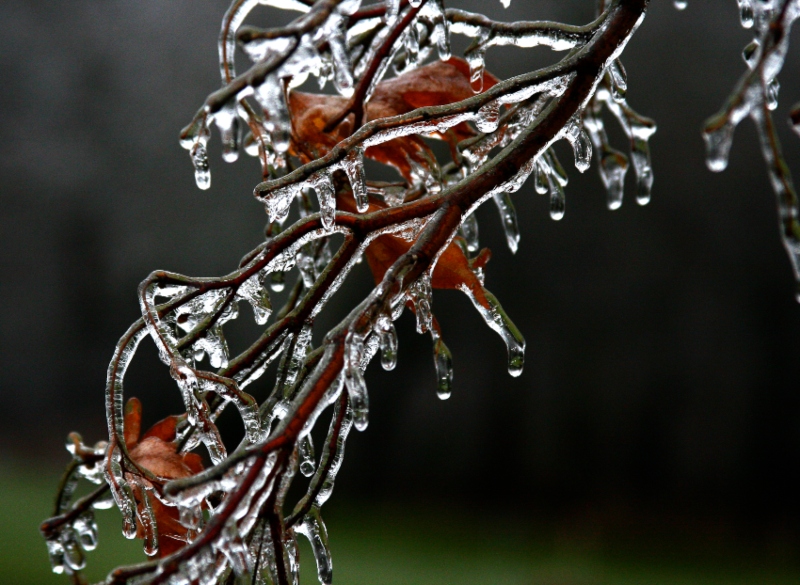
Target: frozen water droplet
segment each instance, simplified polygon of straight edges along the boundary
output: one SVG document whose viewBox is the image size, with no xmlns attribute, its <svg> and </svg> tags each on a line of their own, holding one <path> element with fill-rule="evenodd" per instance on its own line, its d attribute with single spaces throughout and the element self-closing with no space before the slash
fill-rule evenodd
<svg viewBox="0 0 800 585">
<path fill-rule="evenodd" d="M 197 530 L 201 525 L 203 519 L 201 506 L 197 505 L 188 505 L 190 506 L 178 505 L 179 515 L 179 523 L 190 530 Z"/>
<path fill-rule="evenodd" d="M 52 537 L 47 539 L 46 543 L 51 566 L 53 573 L 60 574 L 64 573 L 65 568 L 64 551 L 64 547 L 58 539 L 58 537 Z"/>
<path fill-rule="evenodd" d="M 620 152 L 606 146 L 600 161 L 600 174 L 607 192 L 607 205 L 609 209 L 614 210 L 621 207 L 623 199 L 624 185 L 624 181 L 628 166 L 628 161 L 626 156 Z"/>
<path fill-rule="evenodd" d="M 62 532 L 61 538 L 61 542 L 63 546 L 64 556 L 63 556 L 66 566 L 72 571 L 78 571 L 82 569 L 86 566 L 86 559 L 82 549 L 74 538 L 74 534 L 72 530 L 67 529 Z"/>
<path fill-rule="evenodd" d="M 302 474 L 306 477 L 311 477 L 314 473 L 316 468 L 313 442 L 310 434 L 306 434 L 301 440 L 299 446 L 299 455 L 300 463 L 299 467 Z"/>
<path fill-rule="evenodd" d="M 729 153 L 732 143 L 733 138 L 734 126 L 726 117 L 716 117 L 707 123 L 703 133 L 703 137 L 706 143 L 706 149 L 707 155 L 706 162 L 707 166 L 711 171 L 718 172 L 724 170 L 727 166 Z"/>
<path fill-rule="evenodd" d="M 97 547 L 98 537 L 98 528 L 93 513 L 90 511 L 79 516 L 72 524 L 81 547 L 86 551 L 92 551 Z"/>
<path fill-rule="evenodd" d="M 449 349 L 440 337 L 436 336 L 434 344 L 434 357 L 437 380 L 437 395 L 439 399 L 446 400 L 450 398 L 452 390 L 453 371 L 452 362 L 452 355 Z"/>
<path fill-rule="evenodd" d="M 285 287 L 285 273 L 281 271 L 278 271 L 271 273 L 270 283 L 270 287 L 273 292 L 279 293 L 283 291 Z"/>
<path fill-rule="evenodd" d="M 673 0 L 673 2 L 674 8 L 680 11 L 685 10 L 688 5 L 688 0 Z"/>
<path fill-rule="evenodd" d="M 495 100 L 488 103 L 479 109 L 475 122 L 479 131 L 483 133 L 491 133 L 497 130 L 500 119 L 499 102 Z"/>
<path fill-rule="evenodd" d="M 742 53 L 742 57 L 748 67 L 751 69 L 756 65 L 757 61 L 757 55 L 760 44 L 759 39 L 755 39 L 745 46 Z"/>
<path fill-rule="evenodd" d="M 774 78 L 767 84 L 765 92 L 766 101 L 766 105 L 769 110 L 774 111 L 778 106 L 778 97 L 780 86 L 778 79 Z"/>
<path fill-rule="evenodd" d="M 191 154 L 192 160 L 195 170 L 195 178 L 198 189 L 206 190 L 210 188 L 211 180 L 210 170 L 207 152 L 204 144 L 198 142 L 192 147 Z"/>
</svg>

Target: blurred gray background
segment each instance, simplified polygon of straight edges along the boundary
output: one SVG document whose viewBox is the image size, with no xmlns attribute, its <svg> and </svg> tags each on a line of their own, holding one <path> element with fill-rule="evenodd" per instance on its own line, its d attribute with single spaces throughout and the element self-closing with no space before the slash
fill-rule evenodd
<svg viewBox="0 0 800 585">
<path fill-rule="evenodd" d="M 351 435 L 335 500 L 422 502 L 465 510 L 491 510 L 566 523 L 597 517 L 613 525 L 710 526 L 745 539 L 795 542 L 786 554 L 798 558 L 798 462 L 800 458 L 800 313 L 789 263 L 778 238 L 775 203 L 751 123 L 745 121 L 737 131 L 729 169 L 720 175 L 706 171 L 700 128 L 721 105 L 745 68 L 739 53 L 751 36 L 740 28 L 733 0 L 694 0 L 680 13 L 666 0 L 657 0 L 622 58 L 628 72 L 630 105 L 659 122 L 651 143 L 655 176 L 652 204 L 636 206 L 630 181 L 622 209 L 610 213 L 595 166 L 582 177 L 572 168 L 568 149 L 559 148 L 571 178 L 564 221 L 551 222 L 544 199 L 529 184 L 514 196 L 523 234 L 515 257 L 506 248 L 495 208 L 480 210 L 482 244 L 494 250 L 485 281 L 526 336 L 527 369 L 518 380 L 506 375 L 504 346 L 459 293 L 436 293 L 433 305 L 455 359 L 455 387 L 450 401 L 437 400 L 430 340 L 415 334 L 409 314 L 399 322 L 400 364 L 394 373 L 369 368 L 371 415 L 368 431 Z M 92 442 L 105 435 L 103 392 L 106 367 L 117 339 L 138 315 L 136 286 L 152 269 L 163 268 L 200 276 L 225 274 L 262 238 L 266 215 L 250 194 L 260 175 L 255 159 L 223 163 L 216 133 L 211 148 L 212 188 L 205 193 L 195 188 L 190 160 L 176 138 L 209 92 L 218 87 L 216 38 L 226 2 L 218 0 L 63 1 L 0 2 L 0 198 L 0 357 L 0 460 L 59 468 L 67 460 L 62 439 L 73 429 Z M 499 19 L 554 19 L 580 25 L 593 19 L 594 1 L 515 0 L 505 12 L 496 0 L 447 1 L 448 5 L 492 12 Z M 144 400 L 147 417 L 153 420 L 179 408 L 179 397 L 150 343 L 145 342 L 126 389 Z M 781 78 L 781 105 L 775 114 L 791 169 L 800 174 L 800 141 L 786 125 L 788 106 L 800 99 L 800 38 L 797 31 Z M 545 50 L 489 52 L 488 69 L 503 78 L 559 57 Z M 370 277 L 365 265 L 331 310 L 339 315 L 369 290 Z M 275 24 L 275 11 L 259 9 L 250 24 Z M 234 346 L 251 333 L 231 333 Z M 624 148 L 621 132 L 611 136 Z"/>
</svg>

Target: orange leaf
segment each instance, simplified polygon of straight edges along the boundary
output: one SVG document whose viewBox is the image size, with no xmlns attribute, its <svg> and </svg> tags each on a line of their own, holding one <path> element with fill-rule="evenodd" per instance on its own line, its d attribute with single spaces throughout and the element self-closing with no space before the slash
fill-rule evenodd
<svg viewBox="0 0 800 585">
<path fill-rule="evenodd" d="M 170 416 L 156 423 L 139 439 L 142 411 L 141 402 L 136 398 L 131 398 L 125 405 L 125 438 L 131 457 L 136 464 L 159 477 L 170 480 L 193 476 L 203 470 L 202 458 L 194 453 L 178 453 L 175 430 L 179 416 Z M 184 546 L 189 536 L 189 530 L 179 522 L 179 514 L 177 508 L 164 505 L 156 497 L 150 496 L 150 501 L 153 511 L 159 536 L 159 556 L 164 557 Z M 143 496 L 138 489 L 133 489 L 139 513 L 143 511 Z M 144 528 L 137 517 L 137 538 L 145 538 Z"/>
<path fill-rule="evenodd" d="M 367 120 L 402 115 L 420 107 L 444 105 L 472 97 L 474 93 L 470 84 L 469 65 L 463 60 L 456 57 L 444 62 L 436 62 L 379 83 L 366 107 Z M 305 162 L 323 156 L 351 133 L 353 123 L 348 117 L 329 134 L 325 129 L 330 120 L 336 119 L 348 105 L 348 100 L 344 97 L 292 92 L 289 99 L 293 128 L 293 152 Z M 490 258 L 490 252 L 486 249 L 470 262 L 458 242 L 454 241 L 445 250 L 439 259 L 433 274 L 431 286 L 438 289 L 460 289 L 467 287 L 484 306 L 488 306 L 481 284 L 473 269 L 483 267 Z M 408 182 L 412 182 L 412 165 L 418 165 L 428 169 L 437 164 L 434 153 L 420 136 L 405 136 L 369 148 L 364 152 L 367 157 L 395 168 Z M 384 235 L 375 239 L 366 250 L 365 254 L 376 283 L 380 282 L 388 269 L 413 243 L 394 235 Z M 458 142 L 476 134 L 467 123 L 460 123 L 445 134 L 435 133 L 433 137 L 446 141 L 454 152 Z M 344 211 L 357 212 L 351 194 L 338 194 L 337 208 Z M 487 71 L 483 87 L 488 90 L 499 81 Z M 370 200 L 370 211 L 386 208 L 385 204 Z"/>
</svg>

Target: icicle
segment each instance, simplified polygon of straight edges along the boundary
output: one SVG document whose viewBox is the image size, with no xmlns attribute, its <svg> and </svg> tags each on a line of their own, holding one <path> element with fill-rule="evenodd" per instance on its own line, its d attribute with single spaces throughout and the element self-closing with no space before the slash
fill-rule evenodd
<svg viewBox="0 0 800 585">
<path fill-rule="evenodd" d="M 414 306 L 416 317 L 416 331 L 421 334 L 427 332 L 431 327 L 433 316 L 431 311 L 432 293 L 429 274 L 425 273 L 416 280 L 407 290 L 407 294 Z"/>
<path fill-rule="evenodd" d="M 511 3 L 511 0 L 500 0 L 500 1 L 504 8 L 509 8 Z"/>
<path fill-rule="evenodd" d="M 200 142 L 196 142 L 191 150 L 191 155 L 192 161 L 195 171 L 195 180 L 198 188 L 205 190 L 209 189 L 211 184 L 211 178 L 208 157 L 205 145 Z"/>
<path fill-rule="evenodd" d="M 754 13 L 752 5 L 750 0 L 738 0 L 738 2 L 740 13 L 740 21 L 743 28 L 748 29 L 753 27 L 754 21 Z"/>
<path fill-rule="evenodd" d="M 620 152 L 606 145 L 603 151 L 599 167 L 602 181 L 607 191 L 607 205 L 610 210 L 615 210 L 621 207 L 623 201 L 624 181 L 628 168 L 628 159 Z"/>
<path fill-rule="evenodd" d="M 467 244 L 467 248 L 469 252 L 477 252 L 480 246 L 479 243 L 478 221 L 474 212 L 466 216 L 462 222 L 461 229 L 462 234 Z"/>
<path fill-rule="evenodd" d="M 252 307 L 256 324 L 261 325 L 266 324 L 272 311 L 271 301 L 266 289 L 266 273 L 259 272 L 248 279 L 240 286 L 236 297 L 246 300 Z"/>
<path fill-rule="evenodd" d="M 482 291 L 489 307 L 485 307 L 469 287 L 464 286 L 460 289 L 468 296 L 488 326 L 499 334 L 506 344 L 508 352 L 508 368 L 509 374 L 515 377 L 519 376 L 522 372 L 524 364 L 525 340 L 517 328 L 507 315 L 495 296 L 484 287 Z"/>
<path fill-rule="evenodd" d="M 407 68 L 410 69 L 416 68 L 419 64 L 420 56 L 419 33 L 416 22 L 412 22 L 408 28 L 404 43 L 405 45 Z"/>
<path fill-rule="evenodd" d="M 385 0 L 386 6 L 384 21 L 389 25 L 394 22 L 397 17 L 399 13 L 400 7 L 400 0 Z"/>
<path fill-rule="evenodd" d="M 359 147 L 352 150 L 342 162 L 342 167 L 346 174 L 350 182 L 357 208 L 359 212 L 364 213 L 368 210 L 368 197 L 363 159 L 363 149 Z"/>
<path fill-rule="evenodd" d="M 335 191 L 331 175 L 327 173 L 322 172 L 315 175 L 312 180 L 312 184 L 317 195 L 318 203 L 320 208 L 321 220 L 324 228 L 328 230 L 332 230 L 335 223 L 336 204 L 335 199 Z"/>
<path fill-rule="evenodd" d="M 299 453 L 300 463 L 299 468 L 302 474 L 306 477 L 311 477 L 315 471 L 315 459 L 313 442 L 310 434 L 306 434 L 300 441 L 299 446 Z"/>
<path fill-rule="evenodd" d="M 368 396 L 366 383 L 359 366 L 363 349 L 363 341 L 357 335 L 350 333 L 345 344 L 345 356 L 344 377 L 353 411 L 354 423 L 357 430 L 364 431 L 368 424 Z"/>
<path fill-rule="evenodd" d="M 64 573 L 65 569 L 64 548 L 57 536 L 46 539 L 49 558 L 51 565 L 52 572 L 58 574 Z"/>
<path fill-rule="evenodd" d="M 118 446 L 108 456 L 109 462 L 107 476 L 107 480 L 112 489 L 117 506 L 121 513 L 122 517 L 122 533 L 125 538 L 130 539 L 135 538 L 137 530 L 136 521 L 136 503 L 131 485 L 125 477 L 122 469 L 121 462 L 122 455 Z"/>
<path fill-rule="evenodd" d="M 133 482 L 141 500 L 140 505 L 137 510 L 137 515 L 144 532 L 144 543 L 143 547 L 146 555 L 153 556 L 158 553 L 159 545 L 159 539 L 155 516 L 152 505 L 150 493 L 153 489 L 152 485 L 146 480 L 137 478 Z"/>
<path fill-rule="evenodd" d="M 200 338 L 194 345 L 195 349 L 204 351 L 208 356 L 210 365 L 216 369 L 227 367 L 229 360 L 229 352 L 226 340 L 221 326 L 217 323 L 206 331 L 204 337 Z"/>
<path fill-rule="evenodd" d="M 637 176 L 637 187 L 636 200 L 639 205 L 645 205 L 650 202 L 653 179 L 653 175 L 648 142 L 645 140 L 634 138 L 631 153 L 632 162 Z"/>
<path fill-rule="evenodd" d="M 276 73 L 271 73 L 255 91 L 256 99 L 268 115 L 267 126 L 270 133 L 273 148 L 280 153 L 286 152 L 289 148 L 291 129 L 291 123 L 289 113 L 284 94 L 283 82 Z"/>
<path fill-rule="evenodd" d="M 333 14 L 328 19 L 325 31 L 329 46 L 334 67 L 334 86 L 339 94 L 348 98 L 352 96 L 354 91 L 354 83 L 352 65 L 347 50 L 347 17 L 341 14 Z"/>
<path fill-rule="evenodd" d="M 536 192 L 541 195 L 547 194 L 550 190 L 549 187 L 548 174 L 545 166 L 542 161 L 537 161 L 534 176 L 534 187 Z"/>
<path fill-rule="evenodd" d="M 384 370 L 389 371 L 393 370 L 396 366 L 397 362 L 397 354 L 398 342 L 396 330 L 389 315 L 380 315 L 376 321 L 375 326 L 375 330 L 378 334 L 380 339 L 381 363 Z"/>
<path fill-rule="evenodd" d="M 489 29 L 482 29 L 479 37 L 474 40 L 472 45 L 465 53 L 465 57 L 469 65 L 470 71 L 470 81 L 472 89 L 476 94 L 482 92 L 484 87 L 486 44 L 489 37 Z"/>
<path fill-rule="evenodd" d="M 428 0 L 419 13 L 419 17 L 424 19 L 431 23 L 433 29 L 431 33 L 431 39 L 436 45 L 440 60 L 447 61 L 451 56 L 450 39 L 449 22 L 446 16 L 442 0 Z"/>
<path fill-rule="evenodd" d="M 235 100 L 232 100 L 214 115 L 214 121 L 220 133 L 223 149 L 222 158 L 227 162 L 234 162 L 238 159 L 239 151 L 239 127 L 237 111 L 237 105 Z"/>
<path fill-rule="evenodd" d="M 434 340 L 434 358 L 437 380 L 437 395 L 440 400 L 446 400 L 450 398 L 452 390 L 453 371 L 452 362 L 452 354 L 439 335 L 434 333 L 432 329 L 432 336 Z"/>
<path fill-rule="evenodd" d="M 617 59 L 610 64 L 607 69 L 611 81 L 610 86 L 612 99 L 617 102 L 621 102 L 625 100 L 627 89 L 627 74 L 621 62 Z"/>
<path fill-rule="evenodd" d="M 575 160 L 575 166 L 578 171 L 582 173 L 586 171 L 591 165 L 592 147 L 589 137 L 579 121 L 575 120 L 567 128 L 565 137 L 572 147 Z"/>
<path fill-rule="evenodd" d="M 559 221 L 564 217 L 565 211 L 565 193 L 563 188 L 559 181 L 553 178 L 553 174 L 548 174 L 548 181 L 550 192 L 550 215 L 553 220 Z"/>
<path fill-rule="evenodd" d="M 221 538 L 214 544 L 218 551 L 223 553 L 230 563 L 234 573 L 243 583 L 250 583 L 250 572 L 247 551 L 235 521 L 229 520 L 223 528 Z"/>
<path fill-rule="evenodd" d="M 304 535 L 308 539 L 316 561 L 318 576 L 321 585 L 330 585 L 332 582 L 332 564 L 327 531 L 317 506 L 312 506 L 311 510 L 297 527 L 296 531 Z"/>
<path fill-rule="evenodd" d="M 734 128 L 734 124 L 726 117 L 714 117 L 707 124 L 703 132 L 703 137 L 706 143 L 706 163 L 710 171 L 719 172 L 727 168 L 729 152 L 732 144 Z"/>
<path fill-rule="evenodd" d="M 314 503 L 317 507 L 321 507 L 331 496 L 335 481 L 336 476 L 341 467 L 347 437 L 353 424 L 353 413 L 350 405 L 344 405 L 346 411 L 342 421 L 341 428 L 332 454 L 329 450 L 327 440 L 322 459 L 331 458 L 331 464 L 327 475 L 323 478 L 321 478 L 322 486 L 315 498 Z M 337 403 L 328 433 L 329 437 L 333 431 L 340 407 Z M 324 466 L 322 461 L 318 468 L 318 473 Z"/>
<path fill-rule="evenodd" d="M 270 222 L 277 222 L 282 225 L 288 216 L 291 209 L 291 205 L 303 188 L 303 184 L 290 184 L 288 186 L 268 192 L 262 195 L 258 190 L 258 185 L 254 192 L 257 198 L 261 200 L 265 207 Z"/>
<path fill-rule="evenodd" d="M 517 251 L 520 238 L 520 233 L 517 219 L 517 215 L 513 203 L 509 194 L 504 192 L 494 194 L 493 198 L 501 218 L 508 247 L 513 255 Z"/>
</svg>

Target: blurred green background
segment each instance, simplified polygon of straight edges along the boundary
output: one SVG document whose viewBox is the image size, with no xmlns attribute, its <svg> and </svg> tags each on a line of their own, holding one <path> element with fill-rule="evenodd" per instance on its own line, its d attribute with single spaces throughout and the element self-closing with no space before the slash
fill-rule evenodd
<svg viewBox="0 0 800 585">
<path fill-rule="evenodd" d="M 444 505 L 340 504 L 333 499 L 324 510 L 333 556 L 335 583 L 354 585 L 503 584 L 526 585 L 702 585 L 787 585 L 800 583 L 800 567 L 793 542 L 776 540 L 753 547 L 753 543 L 732 538 L 723 528 L 672 522 L 668 525 L 642 519 L 627 526 L 608 526 L 599 518 L 556 523 L 537 521 L 534 515 L 516 513 L 512 502 L 500 506 L 501 515 Z M 36 527 L 50 513 L 57 474 L 17 464 L 0 465 L 0 492 L 4 500 L 0 510 L 0 584 L 23 585 L 68 583 L 67 578 L 50 573 L 44 544 Z M 113 566 L 144 560 L 140 541 L 126 541 L 120 534 L 120 516 L 115 510 L 97 511 L 100 536 L 99 549 L 89 554 L 86 575 L 92 580 L 102 579 Z M 317 584 L 310 548 L 301 536 L 302 585 Z"/>
</svg>

